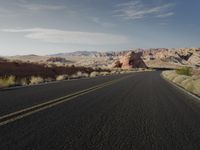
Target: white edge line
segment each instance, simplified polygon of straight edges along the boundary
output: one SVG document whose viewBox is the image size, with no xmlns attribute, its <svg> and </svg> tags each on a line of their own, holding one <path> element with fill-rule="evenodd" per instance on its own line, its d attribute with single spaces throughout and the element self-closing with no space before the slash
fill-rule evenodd
<svg viewBox="0 0 200 150">
<path fill-rule="evenodd" d="M 165 78 L 162 74 L 163 73 L 160 74 L 161 78 L 162 78 L 166 81 L 174 86 L 185 93 L 200 101 L 200 97 L 188 91 L 182 87 L 175 83 Z"/>
</svg>

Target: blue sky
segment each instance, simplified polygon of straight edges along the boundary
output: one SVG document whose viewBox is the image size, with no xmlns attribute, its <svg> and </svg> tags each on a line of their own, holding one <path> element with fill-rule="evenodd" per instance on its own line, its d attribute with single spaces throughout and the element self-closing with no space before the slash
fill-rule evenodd
<svg viewBox="0 0 200 150">
<path fill-rule="evenodd" d="M 164 47 L 168 48 L 187 47 L 200 47 L 200 21 L 199 17 L 200 13 L 200 0 L 33 0 L 0 0 L 0 55 L 42 54 L 41 55 L 56 53 L 85 50 L 98 51 L 113 51 L 130 49 L 135 48 L 153 48 Z"/>
</svg>

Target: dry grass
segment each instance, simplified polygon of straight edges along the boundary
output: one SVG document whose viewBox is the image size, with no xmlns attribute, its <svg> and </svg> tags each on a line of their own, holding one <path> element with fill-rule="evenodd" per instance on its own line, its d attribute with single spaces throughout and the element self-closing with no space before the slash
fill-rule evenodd
<svg viewBox="0 0 200 150">
<path fill-rule="evenodd" d="M 93 71 L 95 72 L 91 72 L 90 75 L 90 77 L 94 77 L 99 76 L 99 72 Z"/>
<path fill-rule="evenodd" d="M 23 62 L 17 61 L 19 62 L 14 62 L 0 61 L 0 88 L 12 86 L 17 85 L 23 85 L 21 86 L 27 85 L 31 85 L 40 83 L 44 82 L 48 82 L 57 80 L 61 80 L 78 78 L 93 77 L 99 75 L 105 75 L 111 71 L 107 69 L 84 67 L 83 67 L 71 65 L 72 66 L 61 66 L 59 67 L 53 64 L 52 65 L 26 62 L 27 63 Z"/>
<path fill-rule="evenodd" d="M 194 88 L 193 92 L 199 95 L 200 95 L 200 78 L 194 81 L 196 82 L 192 83 L 194 84 Z"/>
<path fill-rule="evenodd" d="M 68 79 L 68 75 L 58 75 L 56 78 L 57 81 L 65 80 Z"/>
<path fill-rule="evenodd" d="M 177 75 L 178 74 L 181 75 L 185 75 L 190 76 L 191 74 L 192 69 L 189 67 L 183 67 L 176 70 Z"/>
<path fill-rule="evenodd" d="M 172 81 L 176 83 L 180 84 L 185 80 L 189 78 L 190 77 L 183 75 L 179 75 L 181 76 L 176 76 Z"/>
<path fill-rule="evenodd" d="M 110 73 L 108 72 L 100 72 L 100 75 L 105 76 L 110 75 Z"/>
<path fill-rule="evenodd" d="M 76 74 L 78 78 L 82 78 L 89 77 L 89 74 L 87 73 L 83 73 L 85 72 L 78 71 Z"/>
<path fill-rule="evenodd" d="M 43 78 L 43 79 L 50 78 L 54 79 L 55 81 L 57 76 L 65 74 L 70 76 L 75 74 L 78 76 L 87 76 L 87 74 L 89 74 L 94 71 L 99 72 L 103 72 L 108 71 L 109 73 L 109 70 L 98 68 L 90 68 L 74 66 L 61 66 L 59 67 L 55 65 L 40 64 L 34 63 L 15 62 L 0 62 L 0 77 L 9 76 L 13 75 L 14 76 L 18 79 L 18 78 L 22 79 L 23 78 L 31 78 L 31 76 L 39 76 Z M 80 72 L 82 73 L 77 73 Z"/>
<path fill-rule="evenodd" d="M 44 79 L 42 77 L 36 76 L 32 76 L 30 79 L 30 85 L 38 84 L 44 82 Z"/>
<path fill-rule="evenodd" d="M 84 72 L 78 71 L 77 73 L 73 74 L 70 76 L 69 77 L 70 79 L 74 79 L 83 78 L 89 77 L 89 74 Z"/>
<path fill-rule="evenodd" d="M 12 86 L 16 84 L 15 80 L 15 76 L 10 76 L 8 77 L 0 78 L 0 88 L 8 87 Z"/>
<path fill-rule="evenodd" d="M 28 85 L 29 84 L 29 80 L 26 78 L 22 78 L 19 82 L 18 84 L 24 86 Z"/>
<path fill-rule="evenodd" d="M 163 77 L 164 75 L 167 79 L 171 80 L 174 80 L 178 75 L 173 71 L 165 71 L 164 73 L 163 71 Z"/>
</svg>

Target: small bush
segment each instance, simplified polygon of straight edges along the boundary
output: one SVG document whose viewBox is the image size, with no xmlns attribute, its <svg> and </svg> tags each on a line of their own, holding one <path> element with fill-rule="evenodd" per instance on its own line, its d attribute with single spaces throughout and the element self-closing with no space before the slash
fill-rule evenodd
<svg viewBox="0 0 200 150">
<path fill-rule="evenodd" d="M 0 78 L 0 88 L 2 88 L 12 86 L 16 84 L 15 81 L 15 76 L 8 76 L 10 77 Z"/>
<path fill-rule="evenodd" d="M 71 75 L 69 78 L 72 79 L 82 78 L 89 77 L 89 74 L 88 73 L 84 73 L 80 71 L 79 71 L 76 73 Z"/>
<path fill-rule="evenodd" d="M 19 82 L 19 85 L 25 86 L 29 84 L 29 82 L 26 78 L 22 78 Z"/>
<path fill-rule="evenodd" d="M 90 75 L 90 77 L 95 77 L 99 75 L 99 72 L 93 71 L 95 72 L 91 72 Z"/>
<path fill-rule="evenodd" d="M 176 73 L 180 75 L 185 75 L 190 76 L 192 71 L 193 70 L 189 67 L 184 67 L 182 68 L 178 69 L 177 68 Z"/>
<path fill-rule="evenodd" d="M 76 74 L 78 78 L 87 77 L 89 76 L 88 73 L 83 73 L 80 71 L 79 70 Z"/>
<path fill-rule="evenodd" d="M 83 73 L 83 77 L 89 77 L 89 74 L 87 73 Z"/>
<path fill-rule="evenodd" d="M 68 79 L 68 75 L 58 75 L 56 78 L 57 81 L 65 80 Z"/>
<path fill-rule="evenodd" d="M 100 72 L 100 75 L 105 76 L 109 75 L 109 72 Z"/>
<path fill-rule="evenodd" d="M 32 76 L 30 80 L 30 85 L 38 84 L 44 82 L 44 79 L 42 77 Z"/>
</svg>

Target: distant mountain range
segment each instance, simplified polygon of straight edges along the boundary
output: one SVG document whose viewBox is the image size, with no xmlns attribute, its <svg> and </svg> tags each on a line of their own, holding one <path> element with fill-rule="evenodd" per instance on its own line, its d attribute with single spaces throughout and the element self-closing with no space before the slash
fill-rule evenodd
<svg viewBox="0 0 200 150">
<path fill-rule="evenodd" d="M 112 52 L 108 52 L 86 51 L 79 51 L 67 53 L 60 53 L 49 55 L 43 56 L 33 55 L 35 54 L 29 55 L 15 56 L 3 58 L 11 61 L 16 60 L 33 62 L 42 63 L 60 63 L 60 65 L 64 64 L 69 65 L 73 64 L 78 66 L 97 67 L 108 67 L 112 66 L 112 64 L 124 57 L 127 57 L 127 53 L 134 51 L 136 53 L 141 53 L 141 59 L 145 62 L 148 67 L 167 67 L 176 68 L 182 66 L 189 66 L 193 67 L 200 68 L 200 48 L 181 48 L 171 49 L 163 48 L 160 48 L 156 49 L 149 49 L 145 50 L 141 49 L 133 50 L 129 50 Z M 65 59 L 59 59 L 59 57 L 63 58 Z M 127 64 L 128 62 L 128 57 L 127 59 Z"/>
<path fill-rule="evenodd" d="M 100 52 L 92 51 L 75 51 L 75 52 L 61 53 L 53 54 L 49 56 L 53 56 L 58 57 L 73 56 L 92 56 L 97 54 Z"/>
</svg>

